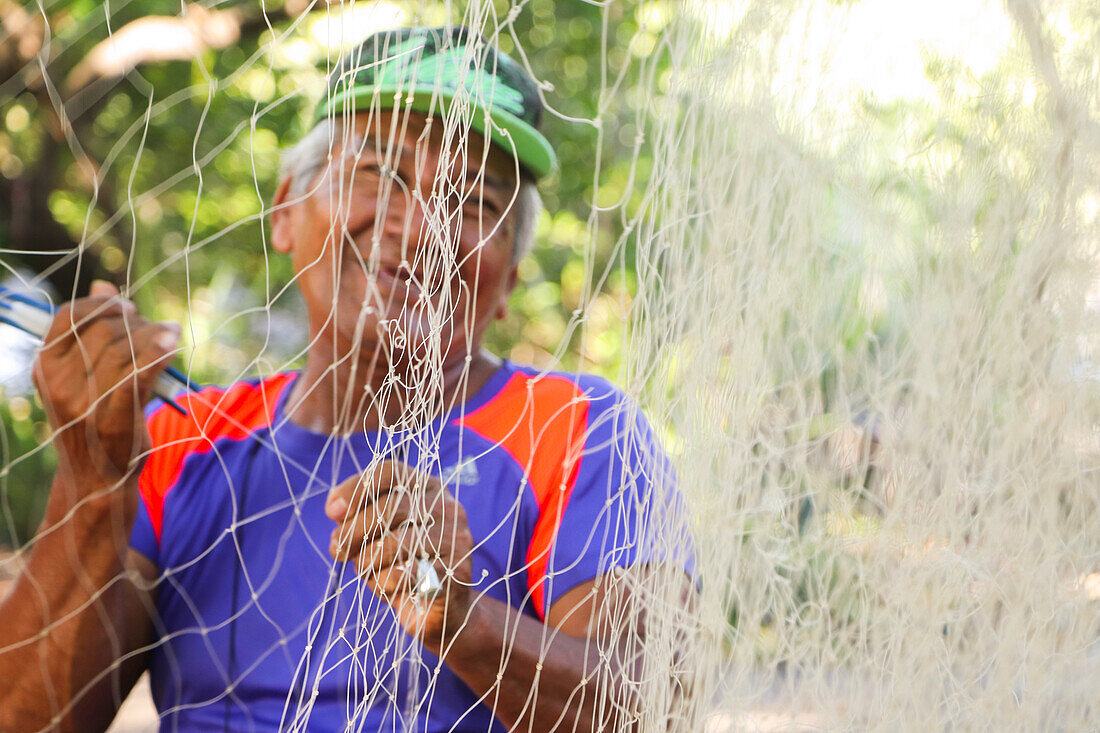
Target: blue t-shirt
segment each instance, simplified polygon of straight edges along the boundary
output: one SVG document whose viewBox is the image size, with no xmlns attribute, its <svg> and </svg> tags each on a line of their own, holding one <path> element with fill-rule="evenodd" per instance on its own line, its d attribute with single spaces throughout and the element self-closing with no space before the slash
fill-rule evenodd
<svg viewBox="0 0 1100 733">
<path fill-rule="evenodd" d="M 690 543 L 669 463 L 638 409 L 605 380 L 592 376 L 543 373 L 506 362 L 476 394 L 416 434 L 365 433 L 339 438 L 311 432 L 285 419 L 282 407 L 296 373 L 199 391 L 182 399 L 187 416 L 157 402 L 147 410 L 154 447 L 140 480 L 142 501 L 130 544 L 161 569 L 156 601 L 158 642 L 150 661 L 152 688 L 163 731 L 233 730 L 498 731 L 504 728 L 461 680 L 403 631 L 389 607 L 358 582 L 351 564 L 333 562 L 327 550 L 334 524 L 323 512 L 329 490 L 402 442 L 405 462 L 439 476 L 465 509 L 475 545 L 472 561 L 475 590 L 539 619 L 565 592 L 614 568 L 642 562 L 674 562 L 694 573 Z"/>
</svg>

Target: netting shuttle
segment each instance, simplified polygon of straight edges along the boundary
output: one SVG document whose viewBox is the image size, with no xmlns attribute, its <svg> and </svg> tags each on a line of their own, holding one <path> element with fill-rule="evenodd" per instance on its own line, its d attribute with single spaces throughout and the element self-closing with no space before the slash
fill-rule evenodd
<svg viewBox="0 0 1100 733">
<path fill-rule="evenodd" d="M 52 304 L 32 298 L 0 285 L 0 322 L 18 329 L 40 341 L 44 341 L 53 319 L 55 309 Z M 159 376 L 154 386 L 153 394 L 168 405 L 182 414 L 187 412 L 175 401 L 179 395 L 191 391 L 197 391 L 200 387 L 179 370 L 169 365 Z"/>
</svg>

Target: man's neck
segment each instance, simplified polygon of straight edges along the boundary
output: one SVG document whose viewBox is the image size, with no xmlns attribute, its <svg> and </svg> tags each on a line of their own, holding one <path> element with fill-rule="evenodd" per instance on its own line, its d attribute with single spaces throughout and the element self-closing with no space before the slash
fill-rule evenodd
<svg viewBox="0 0 1100 733">
<path fill-rule="evenodd" d="M 501 365 L 499 358 L 481 349 L 476 350 L 468 363 L 464 357 L 449 360 L 440 368 L 395 370 L 378 352 L 355 360 L 326 358 L 316 346 L 308 354 L 306 365 L 287 399 L 285 413 L 292 422 L 313 432 L 343 435 L 383 429 L 397 429 L 422 426 L 442 412 L 462 403 L 480 390 Z"/>
</svg>

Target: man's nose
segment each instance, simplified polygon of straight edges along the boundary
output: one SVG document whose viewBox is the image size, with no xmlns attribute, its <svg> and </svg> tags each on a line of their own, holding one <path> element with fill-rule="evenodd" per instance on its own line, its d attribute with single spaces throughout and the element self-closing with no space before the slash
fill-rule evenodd
<svg viewBox="0 0 1100 733">
<path fill-rule="evenodd" d="M 380 235 L 401 242 L 403 254 L 429 239 L 433 239 L 450 229 L 447 208 L 440 203 L 438 195 L 425 194 L 411 189 L 401 189 L 395 186 L 385 204 L 385 210 L 380 222 Z"/>
</svg>

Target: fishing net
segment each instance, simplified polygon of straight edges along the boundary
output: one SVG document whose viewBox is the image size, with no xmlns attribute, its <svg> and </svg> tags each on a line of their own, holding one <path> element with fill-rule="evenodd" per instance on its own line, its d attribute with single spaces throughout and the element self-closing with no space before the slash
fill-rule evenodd
<svg viewBox="0 0 1100 733">
<path fill-rule="evenodd" d="M 232 402 L 232 384 L 267 384 L 266 406 L 305 364 L 311 350 L 337 366 L 350 356 L 316 334 L 301 294 L 321 271 L 335 288 L 331 311 L 313 315 L 353 335 L 374 327 L 379 311 L 401 313 L 379 325 L 385 345 L 408 359 L 371 390 L 334 391 L 332 410 L 344 426 L 304 438 L 290 420 L 240 430 L 241 449 L 275 455 L 285 474 L 285 501 L 248 506 L 247 476 L 225 467 L 216 497 L 227 519 L 212 530 L 197 528 L 187 557 L 159 561 L 154 588 L 192 606 L 194 623 L 172 629 L 141 651 L 161 655 L 153 684 L 164 701 L 203 676 L 205 693 L 161 708 L 159 724 L 168 731 L 213 707 L 227 729 L 476 730 L 477 710 L 497 710 L 500 686 L 473 692 L 476 705 L 452 716 L 447 650 L 434 657 L 399 627 L 377 623 L 387 609 L 326 546 L 310 545 L 300 512 L 319 511 L 328 492 L 354 469 L 367 496 L 382 458 L 397 458 L 439 478 L 472 507 L 485 500 L 463 490 L 495 449 L 515 455 L 519 432 L 537 456 L 540 437 L 608 396 L 601 421 L 577 421 L 562 462 L 569 469 L 602 454 L 591 438 L 609 433 L 620 452 L 603 475 L 607 501 L 581 544 L 650 571 L 607 570 L 599 593 L 622 599 L 585 648 L 613 672 L 584 693 L 601 700 L 578 725 L 613 720 L 645 730 L 898 729 L 1084 730 L 1097 726 L 1096 680 L 1100 679 L 1100 18 L 1089 2 L 923 3 L 903 10 L 891 2 L 291 3 L 259 12 L 248 4 L 111 3 L 99 9 L 0 3 L 7 65 L 2 146 L 9 242 L 2 251 L 5 285 L 58 304 L 68 302 L 91 270 L 121 284 L 147 317 L 183 324 L 177 367 L 200 383 L 226 385 L 184 404 L 197 419 L 197 440 L 214 444 Z M 447 113 L 430 119 L 444 157 L 407 153 L 437 167 L 423 191 L 391 174 L 407 111 L 383 115 L 390 100 L 374 100 L 375 131 L 364 137 L 348 104 L 334 106 L 315 129 L 313 112 L 336 92 L 324 82 L 369 31 L 397 26 L 465 24 L 516 60 L 537 82 L 561 169 L 539 185 L 545 208 L 536 218 L 536 247 L 521 260 L 508 314 L 487 331 L 486 345 L 524 371 L 530 391 L 576 372 L 602 375 L 623 391 L 583 389 L 542 411 L 480 412 L 475 389 L 442 390 L 446 357 L 474 327 L 478 257 L 464 256 L 456 242 L 493 236 L 493 219 L 480 209 L 482 179 L 453 182 L 450 169 L 483 160 L 484 149 L 468 146 L 478 91 L 461 80 Z M 0 330 L 1 502 L 12 552 L 0 560 L 0 581 L 18 576 L 37 539 L 33 536 L 55 464 L 53 440 L 28 376 L 35 345 L 10 329 Z M 326 183 L 291 186 L 286 202 L 321 201 L 334 224 L 309 276 L 273 249 L 279 163 Z M 468 582 L 479 599 L 502 585 L 526 590 L 509 599 L 533 618 L 532 603 L 569 582 L 551 550 L 513 538 L 517 558 Z M 356 187 L 371 185 L 383 210 L 395 196 L 426 212 L 397 235 L 361 226 Z M 399 236 L 412 289 L 397 303 L 377 285 L 387 254 L 371 237 Z M 198 567 L 232 574 L 232 603 L 192 597 L 186 574 Z M 449 425 L 484 420 L 509 427 L 480 452 L 450 445 Z M 291 684 L 266 692 L 279 714 L 267 719 L 251 706 L 259 670 L 274 661 L 290 670 Z M 491 536 L 522 532 L 521 498 L 475 535 L 473 553 L 488 552 Z M 52 139 L 62 160 L 41 223 L 31 174 L 45 168 Z M 574 729 L 558 708 L 539 707 L 539 686 L 531 687 L 532 729 Z M 271 583 L 295 566 L 322 569 L 318 592 Z M 386 414 L 365 445 L 346 425 L 368 413 Z M 178 638 L 202 638 L 208 654 L 199 664 L 175 651 Z M 74 242 L 69 248 L 31 246 L 59 226 Z M 265 653 L 238 659 L 228 650 L 249 634 Z M 429 503 L 429 486 L 410 478 L 414 506 Z M 530 189 L 505 205 L 539 211 Z M 339 680 L 339 725 L 324 694 Z M 536 463 L 525 463 L 520 492 L 533 490 Z M 283 623 L 283 605 L 305 605 L 295 624 Z M 508 645 L 488 666 L 510 669 Z M 57 698 L 51 714 L 64 715 L 72 702 Z M 540 647 L 548 653 L 556 636 L 547 627 Z M 237 619 L 267 618 L 266 625 L 235 626 Z"/>
</svg>

